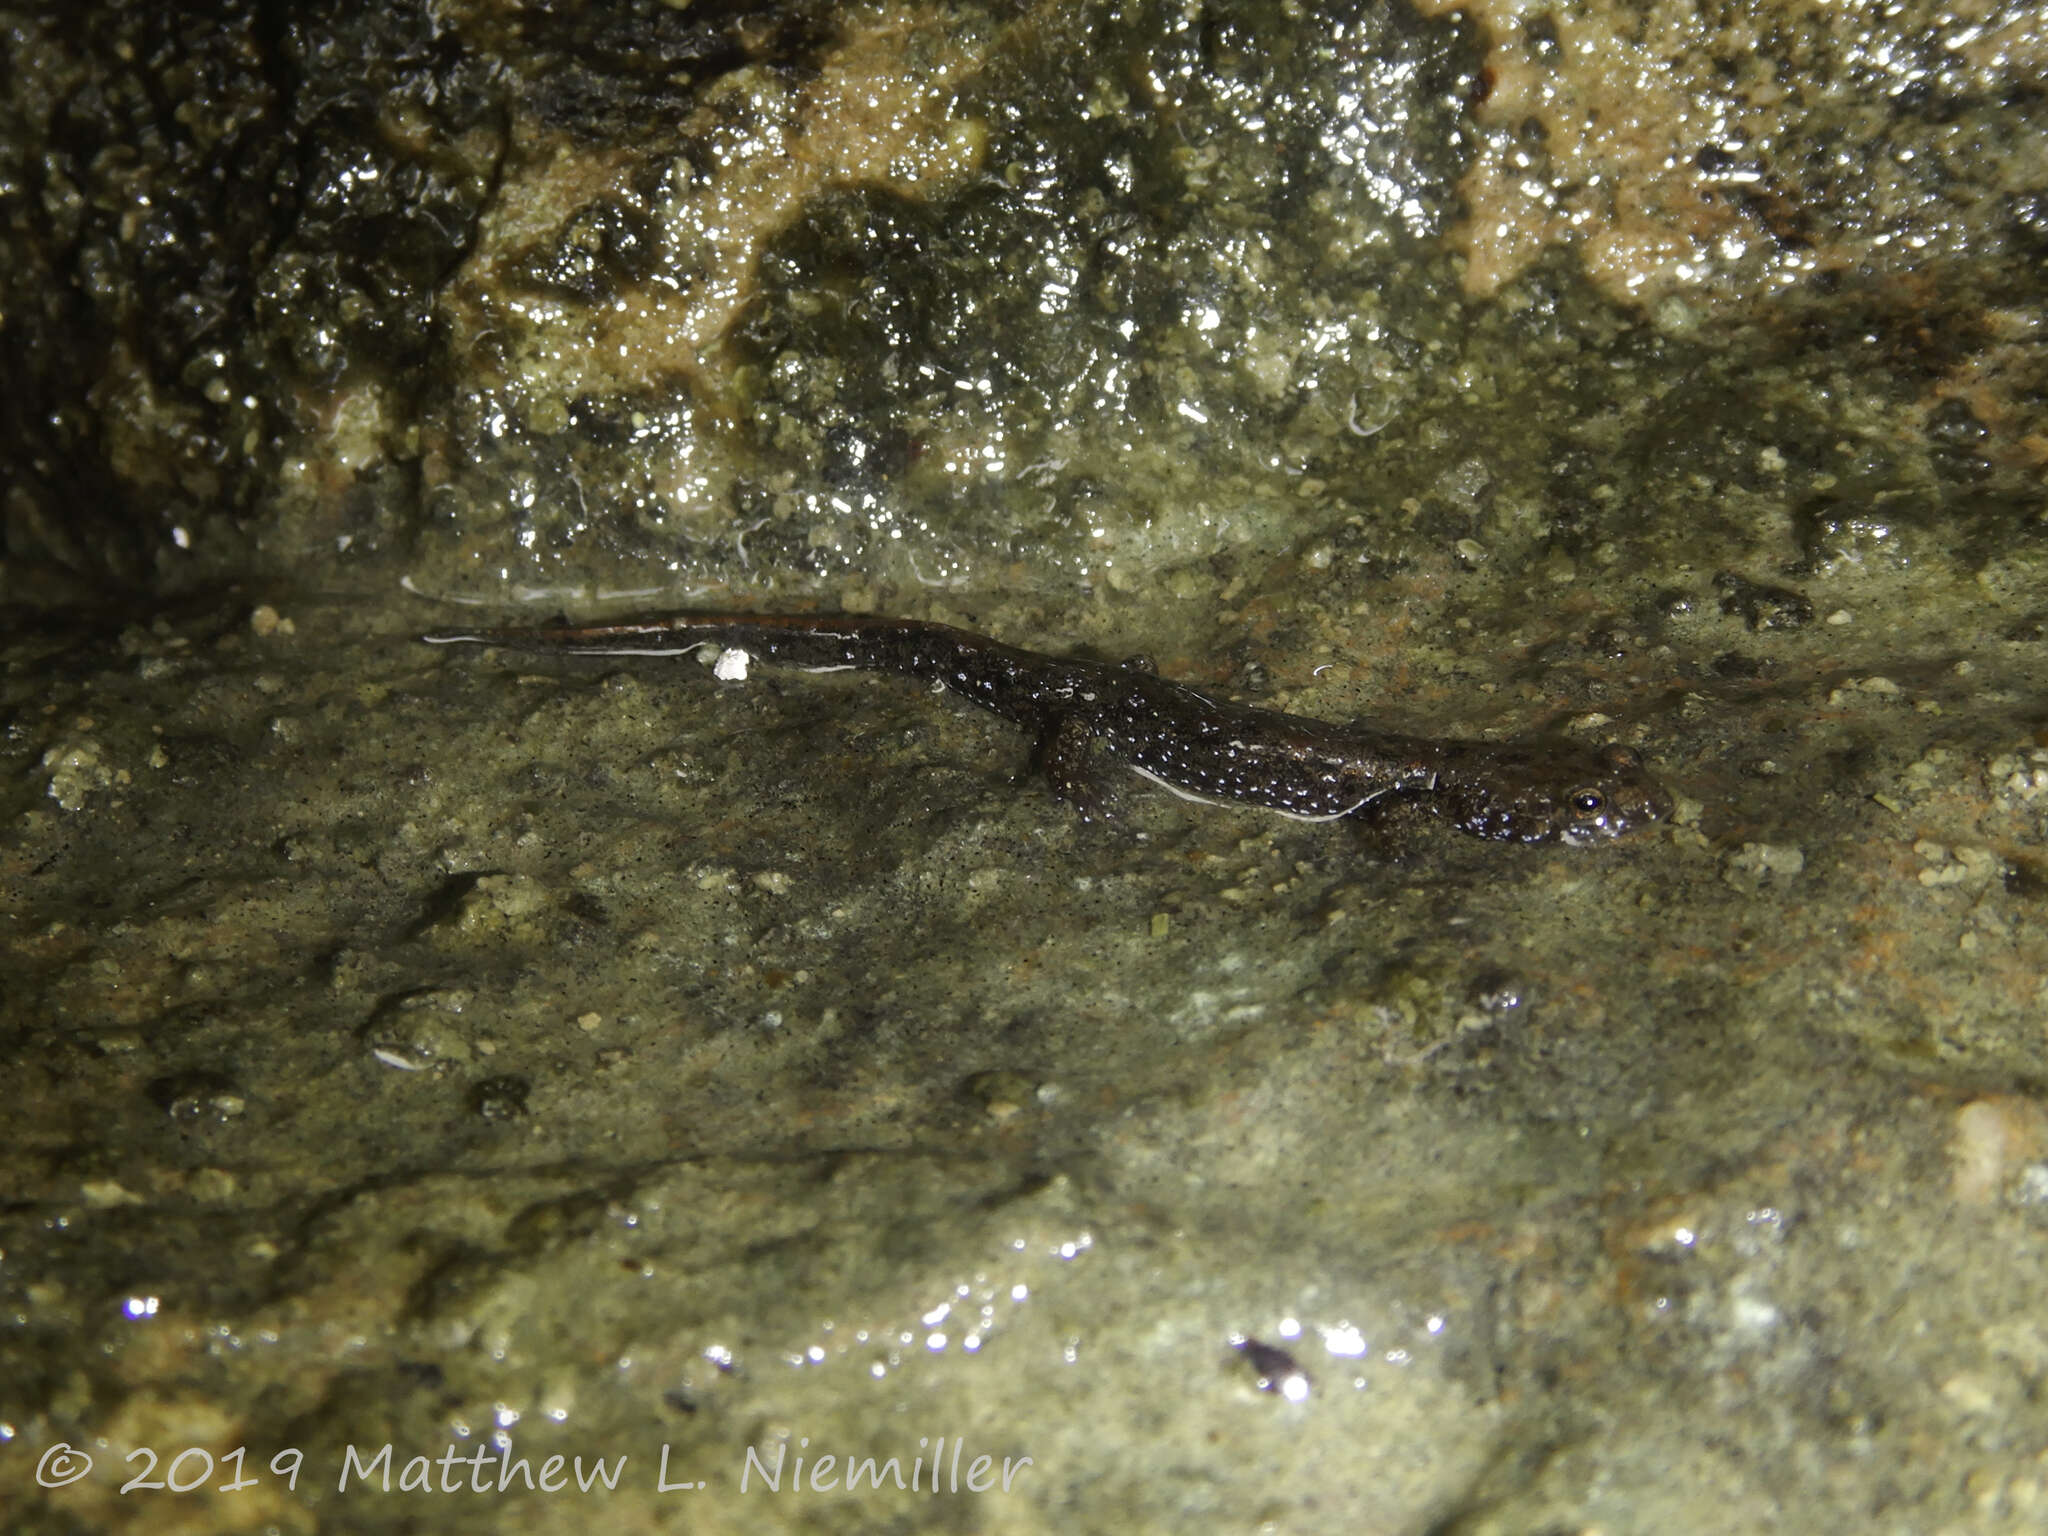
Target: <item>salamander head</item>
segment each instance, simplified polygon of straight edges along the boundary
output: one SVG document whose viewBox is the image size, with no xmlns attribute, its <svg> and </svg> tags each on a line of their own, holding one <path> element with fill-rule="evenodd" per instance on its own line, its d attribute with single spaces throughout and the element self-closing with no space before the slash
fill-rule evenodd
<svg viewBox="0 0 2048 1536">
<path fill-rule="evenodd" d="M 1572 743 L 1539 741 L 1530 743 L 1462 744 L 1445 756 L 1436 790 L 1428 797 L 1439 814 L 1467 833 L 1494 840 L 1533 843 L 1561 842 L 1575 846 L 1606 841 L 1668 817 L 1672 808 L 1669 794 L 1649 775 L 1638 752 L 1616 743 L 1587 748 Z"/>
</svg>

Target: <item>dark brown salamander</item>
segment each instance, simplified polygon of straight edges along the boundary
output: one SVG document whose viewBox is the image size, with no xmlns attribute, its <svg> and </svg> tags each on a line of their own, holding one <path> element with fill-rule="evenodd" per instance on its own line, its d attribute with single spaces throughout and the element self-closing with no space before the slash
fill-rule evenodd
<svg viewBox="0 0 2048 1536">
<path fill-rule="evenodd" d="M 1475 836 L 1505 841 L 1586 844 L 1614 837 L 1668 816 L 1671 803 L 1633 750 L 1618 744 L 1589 747 L 1549 739 L 1497 743 L 1419 738 L 1362 722 L 1340 725 L 1237 704 L 1158 676 L 1142 658 L 1120 664 L 1059 658 L 1013 647 L 943 624 L 881 617 L 682 613 L 638 622 L 436 633 L 422 637 L 434 644 L 476 643 L 524 650 L 607 655 L 680 655 L 713 646 L 726 653 L 720 675 L 743 675 L 747 658 L 817 671 L 868 670 L 925 678 L 1038 734 L 1040 758 L 1056 795 L 1090 818 L 1098 813 L 1101 758 L 1120 764 L 1188 799 L 1255 804 L 1306 821 L 1364 815 L 1405 800 Z"/>
</svg>

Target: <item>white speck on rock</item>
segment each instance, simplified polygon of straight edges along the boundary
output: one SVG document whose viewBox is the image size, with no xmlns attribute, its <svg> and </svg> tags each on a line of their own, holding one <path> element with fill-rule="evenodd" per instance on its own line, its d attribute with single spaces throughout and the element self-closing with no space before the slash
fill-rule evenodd
<svg viewBox="0 0 2048 1536">
<path fill-rule="evenodd" d="M 88 737 L 51 747 L 43 756 L 40 765 L 51 773 L 46 794 L 68 812 L 82 809 L 89 791 L 106 788 L 112 781 L 113 776 L 102 760 L 102 748 Z"/>
</svg>

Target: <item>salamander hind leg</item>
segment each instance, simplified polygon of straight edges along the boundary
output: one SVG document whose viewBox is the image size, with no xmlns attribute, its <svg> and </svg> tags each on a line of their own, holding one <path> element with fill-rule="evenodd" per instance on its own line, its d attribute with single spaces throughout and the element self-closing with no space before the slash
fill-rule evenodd
<svg viewBox="0 0 2048 1536">
<path fill-rule="evenodd" d="M 1108 755 L 1085 719 L 1072 714 L 1056 717 L 1042 735 L 1037 747 L 1036 764 L 1046 775 L 1055 798 L 1071 805 L 1084 823 L 1113 819 L 1117 809 L 1117 796 L 1112 785 L 1111 764 L 1104 760 Z"/>
</svg>

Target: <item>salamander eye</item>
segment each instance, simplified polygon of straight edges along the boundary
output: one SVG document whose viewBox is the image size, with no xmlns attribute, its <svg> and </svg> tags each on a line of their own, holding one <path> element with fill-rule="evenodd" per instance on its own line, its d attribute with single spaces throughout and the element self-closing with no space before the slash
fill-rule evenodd
<svg viewBox="0 0 2048 1536">
<path fill-rule="evenodd" d="M 1583 789 L 1572 794 L 1569 802 L 1573 810 L 1580 815 L 1589 816 L 1596 815 L 1606 807 L 1605 797 L 1598 791 L 1591 789 Z"/>
</svg>

